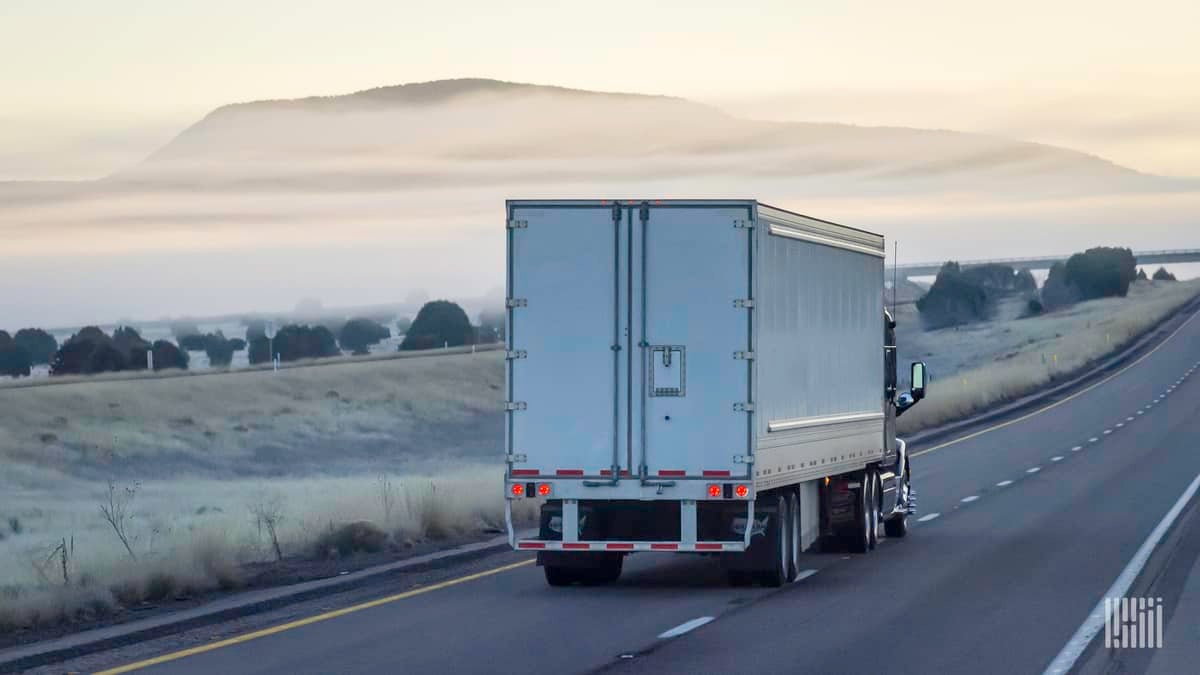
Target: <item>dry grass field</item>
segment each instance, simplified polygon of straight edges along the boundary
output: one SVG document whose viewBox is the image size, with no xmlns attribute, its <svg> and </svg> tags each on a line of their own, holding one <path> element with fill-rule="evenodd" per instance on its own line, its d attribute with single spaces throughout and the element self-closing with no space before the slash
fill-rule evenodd
<svg viewBox="0 0 1200 675">
<path fill-rule="evenodd" d="M 347 360 L 331 364 L 197 376 L 83 379 L 44 386 L 0 386 L 0 634 L 7 629 L 95 617 L 145 601 L 237 584 L 246 564 L 278 557 L 329 556 L 330 534 L 351 523 L 371 522 L 369 548 L 391 548 L 480 532 L 503 525 L 499 474 L 502 452 L 503 356 L 495 351 L 416 358 Z M 1127 298 L 1094 301 L 1040 317 L 998 320 L 962 328 L 922 332 L 912 305 L 899 307 L 901 363 L 918 358 L 928 361 L 934 378 L 928 399 L 900 420 L 907 431 L 964 416 L 1027 393 L 1116 349 L 1200 292 L 1200 281 L 1169 284 L 1136 283 Z M 524 521 L 532 518 L 532 506 L 525 504 Z"/>
</svg>

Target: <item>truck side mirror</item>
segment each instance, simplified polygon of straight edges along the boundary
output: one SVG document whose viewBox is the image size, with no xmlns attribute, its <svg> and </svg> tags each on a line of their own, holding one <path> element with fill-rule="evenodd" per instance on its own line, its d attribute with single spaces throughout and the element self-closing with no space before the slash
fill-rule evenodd
<svg viewBox="0 0 1200 675">
<path fill-rule="evenodd" d="M 911 392 L 914 402 L 923 399 L 925 395 L 926 385 L 926 364 L 920 361 L 911 363 Z"/>
</svg>

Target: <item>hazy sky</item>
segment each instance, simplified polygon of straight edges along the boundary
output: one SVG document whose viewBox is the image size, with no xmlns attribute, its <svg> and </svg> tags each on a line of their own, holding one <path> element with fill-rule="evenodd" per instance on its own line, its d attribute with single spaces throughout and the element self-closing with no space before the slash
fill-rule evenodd
<svg viewBox="0 0 1200 675">
<path fill-rule="evenodd" d="M 1095 0 L 1012 0 L 1000 4 L 944 0 L 807 2 L 759 0 L 737 2 L 480 2 L 423 3 L 374 0 L 311 2 L 205 0 L 73 2 L 62 0 L 1 0 L 0 5 L 0 179 L 94 177 L 133 163 L 210 109 L 234 101 L 341 93 L 388 84 L 470 76 L 598 89 L 674 94 L 714 102 L 740 114 L 758 117 L 953 128 L 990 132 L 1067 145 L 1146 171 L 1200 176 L 1200 39 L 1200 4 L 1191 0 L 1146 0 L 1136 3 Z"/>
</svg>

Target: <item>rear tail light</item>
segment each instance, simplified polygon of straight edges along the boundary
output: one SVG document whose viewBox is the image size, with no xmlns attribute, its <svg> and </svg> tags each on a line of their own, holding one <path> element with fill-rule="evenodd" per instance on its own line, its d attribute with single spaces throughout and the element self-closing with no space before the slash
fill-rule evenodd
<svg viewBox="0 0 1200 675">
<path fill-rule="evenodd" d="M 722 489 L 721 485 L 717 484 L 709 484 L 707 487 L 707 493 L 709 497 L 713 498 L 717 498 L 721 497 L 722 493 Z"/>
<path fill-rule="evenodd" d="M 516 497 L 520 497 L 524 496 L 525 488 L 523 484 L 517 483 L 511 484 L 511 491 L 512 495 Z"/>
<path fill-rule="evenodd" d="M 552 486 L 548 483 L 542 483 L 537 486 L 537 494 L 542 497 L 549 496 L 552 491 Z"/>
<path fill-rule="evenodd" d="M 744 498 L 748 495 L 749 491 L 749 486 L 742 484 L 740 484 L 735 487 L 735 494 L 740 498 Z"/>
</svg>

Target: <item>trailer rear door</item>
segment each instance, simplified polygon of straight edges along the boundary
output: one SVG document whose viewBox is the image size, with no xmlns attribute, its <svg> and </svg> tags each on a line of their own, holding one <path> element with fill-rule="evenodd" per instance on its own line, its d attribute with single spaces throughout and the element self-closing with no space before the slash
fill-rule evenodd
<svg viewBox="0 0 1200 675">
<path fill-rule="evenodd" d="M 535 204 L 510 207 L 508 225 L 508 312 L 507 443 L 512 474 L 579 476 L 611 471 L 615 457 L 625 456 L 616 429 L 617 366 L 621 355 L 611 347 L 617 342 L 618 227 L 612 207 Z"/>
<path fill-rule="evenodd" d="M 752 213 L 748 207 L 692 205 L 663 205 L 639 210 L 635 225 L 635 340 L 641 348 L 633 380 L 642 387 L 637 421 L 644 474 L 651 478 L 747 476 L 749 465 L 735 462 L 735 457 L 751 454 L 752 304 Z"/>
<path fill-rule="evenodd" d="M 508 212 L 508 256 L 507 447 L 513 476 L 691 478 L 748 476 L 749 465 L 734 460 L 752 453 L 752 202 L 601 202 L 512 202 Z"/>
</svg>

